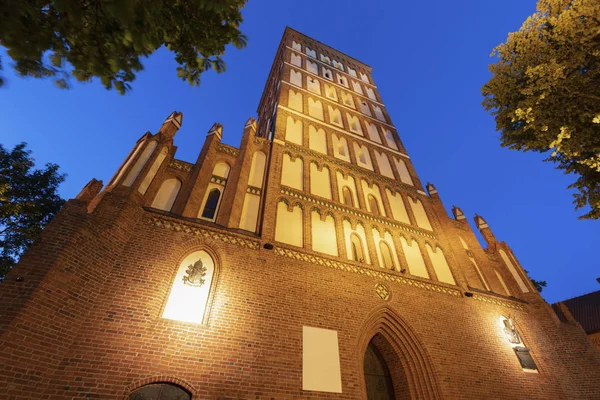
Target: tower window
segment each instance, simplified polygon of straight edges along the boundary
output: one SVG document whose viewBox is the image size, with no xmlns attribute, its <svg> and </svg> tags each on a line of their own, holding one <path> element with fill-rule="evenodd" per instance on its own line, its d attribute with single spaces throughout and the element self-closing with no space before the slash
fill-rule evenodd
<svg viewBox="0 0 600 400">
<path fill-rule="evenodd" d="M 379 244 L 382 259 L 383 263 L 383 267 L 389 269 L 394 269 L 394 265 L 391 251 L 389 246 L 386 242 L 382 241 Z"/>
<path fill-rule="evenodd" d="M 354 207 L 354 205 L 352 193 L 350 189 L 346 186 L 344 186 L 342 190 L 343 196 L 343 200 L 344 204 Z"/>
<path fill-rule="evenodd" d="M 354 232 L 351 236 L 351 248 L 352 260 L 360 262 L 364 262 L 364 254 L 361 239 Z"/>
<path fill-rule="evenodd" d="M 369 208 L 372 213 L 377 215 L 381 215 L 377 199 L 372 195 L 370 194 L 369 193 L 368 198 Z"/>
<path fill-rule="evenodd" d="M 213 220 L 215 216 L 221 193 L 218 189 L 213 189 L 209 194 L 206 201 L 204 209 L 202 214 L 202 218 L 205 218 Z"/>
</svg>

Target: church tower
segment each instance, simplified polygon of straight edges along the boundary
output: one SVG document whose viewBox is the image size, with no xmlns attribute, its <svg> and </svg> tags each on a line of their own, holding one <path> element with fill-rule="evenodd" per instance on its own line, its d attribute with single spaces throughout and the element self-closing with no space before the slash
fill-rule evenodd
<svg viewBox="0 0 600 400">
<path fill-rule="evenodd" d="M 156 133 L 145 132 L 106 185 L 94 178 L 66 205 L 0 286 L 0 399 L 68 398 L 185 400 L 210 399 L 433 399 L 478 398 L 592 399 L 600 393 L 600 355 L 579 325 L 558 316 L 536 291 L 509 245 L 497 239 L 483 216 L 475 216 L 474 222 L 487 244 L 483 249 L 462 210 L 454 205 L 450 218 L 434 184 L 421 182 L 380 95 L 370 66 L 292 29 L 286 27 L 258 107 L 258 119 L 247 119 L 239 148 L 221 143 L 227 129 L 217 122 L 209 128 L 195 164 L 176 159 L 174 139 L 184 120 L 181 112 L 172 112 Z"/>
</svg>

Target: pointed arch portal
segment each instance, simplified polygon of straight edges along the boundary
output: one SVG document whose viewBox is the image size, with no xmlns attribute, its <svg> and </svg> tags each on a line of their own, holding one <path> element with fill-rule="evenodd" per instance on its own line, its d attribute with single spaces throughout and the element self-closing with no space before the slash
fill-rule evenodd
<svg viewBox="0 0 600 400">
<path fill-rule="evenodd" d="M 403 319 L 390 309 L 386 307 L 377 310 L 370 315 L 363 324 L 362 335 L 359 340 L 358 346 L 360 364 L 359 371 L 362 384 L 363 398 L 370 400 L 438 399 L 442 398 L 433 365 L 425 348 L 412 330 Z"/>
</svg>

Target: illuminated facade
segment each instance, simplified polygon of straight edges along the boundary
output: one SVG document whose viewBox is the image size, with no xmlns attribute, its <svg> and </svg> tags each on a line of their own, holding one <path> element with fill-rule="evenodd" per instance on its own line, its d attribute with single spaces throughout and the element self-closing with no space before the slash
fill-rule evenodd
<svg viewBox="0 0 600 400">
<path fill-rule="evenodd" d="M 144 134 L 106 187 L 94 179 L 66 206 L 0 286 L 0 366 L 0 387 L 12 398 L 183 399 L 427 399 L 480 398 L 593 399 L 600 395 L 600 355 L 577 324 L 562 321 L 536 291 L 510 248 L 495 238 L 485 220 L 477 215 L 474 220 L 488 245 L 482 248 L 459 207 L 450 219 L 433 184 L 422 185 L 374 83 L 370 67 L 288 27 L 284 34 L 258 108 L 258 120 L 247 120 L 239 149 L 221 143 L 223 128 L 217 123 L 210 130 L 195 164 L 176 160 L 173 139 L 182 123 L 182 115 L 174 111 L 155 134 Z"/>
</svg>

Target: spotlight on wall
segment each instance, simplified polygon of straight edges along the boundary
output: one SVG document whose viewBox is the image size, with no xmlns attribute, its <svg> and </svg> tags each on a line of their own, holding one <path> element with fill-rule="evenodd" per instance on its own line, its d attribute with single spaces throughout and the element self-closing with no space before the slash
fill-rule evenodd
<svg viewBox="0 0 600 400">
<path fill-rule="evenodd" d="M 472 297 L 473 295 L 474 294 L 470 292 L 466 292 L 464 293 L 466 297 Z"/>
<path fill-rule="evenodd" d="M 404 274 L 405 272 L 406 274 L 406 269 L 403 268 L 403 270 L 402 268 L 400 272 Z"/>
<path fill-rule="evenodd" d="M 263 246 L 264 249 L 271 250 L 274 248 L 273 244 L 269 243 L 265 243 Z"/>
<path fill-rule="evenodd" d="M 24 280 L 25 279 L 21 276 L 19 276 L 14 279 L 18 282 L 23 282 Z"/>
</svg>

